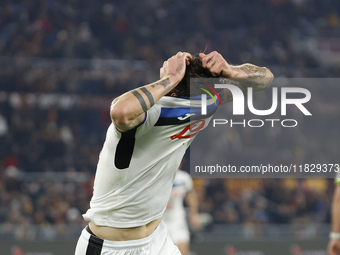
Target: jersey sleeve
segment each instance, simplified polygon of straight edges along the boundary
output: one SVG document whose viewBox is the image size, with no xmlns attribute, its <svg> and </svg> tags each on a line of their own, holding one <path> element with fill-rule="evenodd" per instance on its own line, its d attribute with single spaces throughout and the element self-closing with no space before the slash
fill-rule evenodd
<svg viewBox="0 0 340 255">
<path fill-rule="evenodd" d="M 146 113 L 146 116 L 144 122 L 143 122 L 139 125 L 137 129 L 136 136 L 137 137 L 141 136 L 150 130 L 155 124 L 158 120 L 160 116 L 161 110 L 161 106 L 157 104 L 154 105 L 154 106 L 149 109 Z"/>
</svg>

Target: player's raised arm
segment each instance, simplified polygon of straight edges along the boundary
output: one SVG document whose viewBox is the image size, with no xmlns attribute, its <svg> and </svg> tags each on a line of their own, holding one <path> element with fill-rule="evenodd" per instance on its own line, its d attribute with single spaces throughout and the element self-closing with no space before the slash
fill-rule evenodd
<svg viewBox="0 0 340 255">
<path fill-rule="evenodd" d="M 110 115 L 114 124 L 119 130 L 124 132 L 133 128 L 142 122 L 145 116 L 145 112 L 149 109 L 162 97 L 172 90 L 183 78 L 185 73 L 186 67 L 189 63 L 188 59 L 192 58 L 189 53 L 178 52 L 176 55 L 164 62 L 163 66 L 160 70 L 160 80 L 155 82 L 135 89 L 127 92 L 113 100 L 110 110 Z"/>
<path fill-rule="evenodd" d="M 241 65 L 235 66 L 229 64 L 223 57 L 220 53 L 214 51 L 208 54 L 200 53 L 201 58 L 203 67 L 207 68 L 213 75 L 220 76 L 233 79 L 238 84 L 236 84 L 245 94 L 248 87 L 252 87 L 255 93 L 269 87 L 273 80 L 274 76 L 268 68 L 264 67 L 259 67 L 255 65 L 247 63 Z M 232 101 L 231 95 L 227 95 L 228 101 Z"/>
</svg>

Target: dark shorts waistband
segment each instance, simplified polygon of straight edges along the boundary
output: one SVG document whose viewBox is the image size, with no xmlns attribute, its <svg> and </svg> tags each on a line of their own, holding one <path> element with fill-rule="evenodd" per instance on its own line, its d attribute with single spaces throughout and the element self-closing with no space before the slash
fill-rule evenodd
<svg viewBox="0 0 340 255">
<path fill-rule="evenodd" d="M 92 235 L 97 237 L 91 230 L 88 224 L 86 227 L 86 231 Z"/>
</svg>

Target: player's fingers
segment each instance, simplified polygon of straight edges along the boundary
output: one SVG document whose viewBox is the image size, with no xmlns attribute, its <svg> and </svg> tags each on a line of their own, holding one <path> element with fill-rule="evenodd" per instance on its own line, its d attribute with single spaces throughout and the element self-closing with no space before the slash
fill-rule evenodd
<svg viewBox="0 0 340 255">
<path fill-rule="evenodd" d="M 217 53 L 218 52 L 214 51 L 208 54 L 203 57 L 202 62 L 203 67 L 207 68 L 207 64 L 212 60 Z"/>
<path fill-rule="evenodd" d="M 215 56 L 216 54 L 220 54 L 216 51 L 212 51 L 211 53 L 207 54 L 207 56 Z"/>
<path fill-rule="evenodd" d="M 207 65 L 209 70 L 211 71 L 209 72 L 219 73 L 221 72 L 224 66 L 224 62 L 219 59 L 218 57 L 214 57 Z"/>
<path fill-rule="evenodd" d="M 206 65 L 206 69 L 207 67 L 210 71 L 211 68 L 213 68 L 217 61 L 216 58 L 214 58 L 210 59 L 210 60 Z"/>
<path fill-rule="evenodd" d="M 187 52 L 184 52 L 182 53 L 185 58 L 192 59 L 193 58 L 191 54 Z"/>
<path fill-rule="evenodd" d="M 191 54 L 187 52 L 184 52 L 184 54 L 183 52 L 181 56 L 185 59 L 192 59 L 193 58 Z"/>
<path fill-rule="evenodd" d="M 190 53 L 186 52 L 179 52 L 177 55 L 177 56 L 180 60 L 181 62 L 182 60 L 185 61 L 186 65 L 189 65 L 190 64 L 189 59 L 192 59 L 192 57 Z"/>
<path fill-rule="evenodd" d="M 206 55 L 202 60 L 202 66 L 206 68 L 207 68 L 207 64 L 211 61 L 212 57 L 213 56 L 210 56 Z"/>
<path fill-rule="evenodd" d="M 180 52 L 177 53 L 169 58 L 168 60 L 175 59 L 177 56 L 178 58 L 179 53 L 182 53 Z"/>
<path fill-rule="evenodd" d="M 164 77 L 165 73 L 164 69 L 162 66 L 160 69 L 160 78 L 162 79 Z"/>
<path fill-rule="evenodd" d="M 169 61 L 168 63 L 168 61 L 170 60 L 166 61 L 165 61 L 162 68 L 163 68 L 163 72 L 167 72 L 168 68 Z"/>
<path fill-rule="evenodd" d="M 208 54 L 207 53 L 205 57 L 210 59 L 211 58 L 215 56 L 215 55 L 219 53 L 216 51 L 214 51 L 212 52 Z"/>
<path fill-rule="evenodd" d="M 183 54 L 183 52 L 179 52 L 176 54 L 177 58 L 181 58 Z"/>
</svg>

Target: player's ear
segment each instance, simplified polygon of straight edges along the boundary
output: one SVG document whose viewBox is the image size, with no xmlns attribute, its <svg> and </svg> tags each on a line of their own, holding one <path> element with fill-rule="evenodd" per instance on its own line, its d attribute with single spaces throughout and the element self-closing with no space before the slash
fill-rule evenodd
<svg viewBox="0 0 340 255">
<path fill-rule="evenodd" d="M 172 97 L 177 97 L 179 95 L 177 93 L 173 92 L 169 95 Z"/>
</svg>

